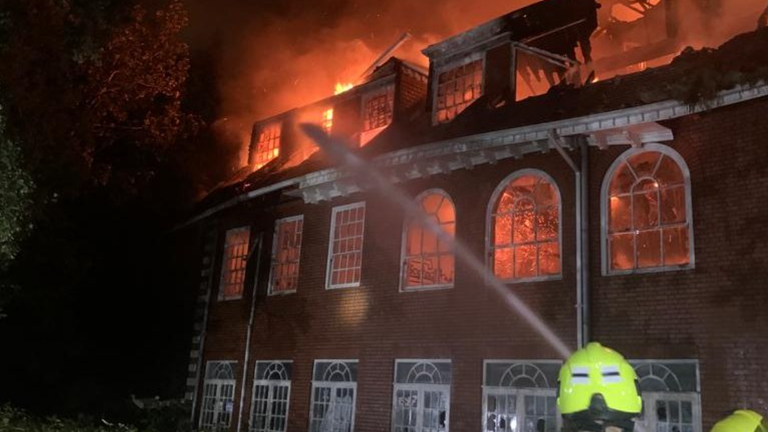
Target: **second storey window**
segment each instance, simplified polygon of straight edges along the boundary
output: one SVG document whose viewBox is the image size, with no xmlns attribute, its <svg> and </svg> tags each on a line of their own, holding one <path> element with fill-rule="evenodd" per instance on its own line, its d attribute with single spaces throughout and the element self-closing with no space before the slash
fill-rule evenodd
<svg viewBox="0 0 768 432">
<path fill-rule="evenodd" d="M 253 151 L 252 162 L 256 169 L 260 168 L 277 157 L 280 151 L 281 122 L 275 122 L 262 125 L 258 130 L 256 141 Z"/>
<path fill-rule="evenodd" d="M 558 189 L 552 180 L 541 171 L 524 170 L 514 174 L 497 188 L 491 208 L 489 258 L 495 275 L 502 280 L 513 281 L 534 280 L 558 276 L 561 272 L 560 239 L 560 197 Z"/>
<path fill-rule="evenodd" d="M 433 124 L 448 123 L 470 104 L 482 95 L 483 87 L 483 59 L 478 59 L 468 63 L 453 67 L 442 72 L 438 75 L 433 118 Z"/>
<path fill-rule="evenodd" d="M 686 165 L 681 156 L 669 147 L 649 144 L 642 149 L 632 149 L 621 156 L 608 171 L 603 187 L 602 201 L 605 221 L 603 235 L 605 256 L 603 267 L 604 273 L 627 273 L 657 269 L 675 269 L 692 267 L 693 240 L 691 231 L 690 182 Z"/>
<path fill-rule="evenodd" d="M 270 283 L 270 294 L 295 292 L 298 286 L 298 282 L 303 226 L 303 216 L 296 216 L 276 221 L 272 255 Z"/>
<path fill-rule="evenodd" d="M 394 103 L 394 86 L 388 86 L 385 88 L 368 94 L 363 97 L 363 125 L 361 135 L 361 146 L 365 145 L 392 122 Z"/>
<path fill-rule="evenodd" d="M 365 212 L 365 203 L 361 202 L 334 208 L 332 213 L 327 278 L 327 288 L 355 287 L 360 285 Z"/>
<path fill-rule="evenodd" d="M 403 255 L 403 277 L 402 286 L 403 290 L 423 288 L 452 286 L 454 281 L 455 263 L 453 251 L 428 228 L 418 221 L 407 221 L 404 234 Z M 432 190 L 424 193 L 417 198 L 424 212 L 448 234 L 455 237 L 455 208 L 447 194 L 439 190 Z"/>
<path fill-rule="evenodd" d="M 219 300 L 238 299 L 242 297 L 245 278 L 247 259 L 249 248 L 250 229 L 246 227 L 244 228 L 232 229 L 227 231 L 225 241 L 219 290 Z"/>
</svg>

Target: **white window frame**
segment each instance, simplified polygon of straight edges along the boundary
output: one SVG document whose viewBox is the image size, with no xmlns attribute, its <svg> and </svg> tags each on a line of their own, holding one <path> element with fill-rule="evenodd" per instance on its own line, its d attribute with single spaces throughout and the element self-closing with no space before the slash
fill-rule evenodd
<svg viewBox="0 0 768 432">
<path fill-rule="evenodd" d="M 299 258 L 296 264 L 297 266 L 297 272 L 300 272 L 301 254 L 303 239 L 303 225 L 304 215 L 297 215 L 276 220 L 274 224 L 274 232 L 273 237 L 269 277 L 268 282 L 268 296 L 279 295 L 284 295 L 296 293 L 297 289 L 280 291 L 274 291 L 274 284 L 276 262 L 276 258 L 279 246 L 278 242 L 279 238 L 279 228 L 282 223 L 288 223 L 298 221 L 302 221 L 301 241 L 300 241 L 298 246 L 299 252 Z M 300 273 L 297 273 L 297 280 L 298 278 Z"/>
<path fill-rule="evenodd" d="M 689 168 L 681 155 L 669 146 L 656 143 L 647 143 L 642 147 L 629 149 L 617 157 L 608 169 L 603 179 L 600 195 L 601 217 L 601 258 L 602 276 L 608 276 L 635 274 L 640 274 L 691 270 L 695 268 L 694 230 L 691 185 Z M 665 266 L 626 270 L 611 270 L 610 265 L 609 244 L 608 246 L 609 214 L 610 209 L 608 201 L 610 183 L 616 170 L 624 163 L 634 156 L 647 151 L 658 152 L 676 162 L 684 177 L 686 212 L 689 240 L 689 264 L 678 266 Z M 635 252 L 635 261 L 637 257 Z"/>
<path fill-rule="evenodd" d="M 267 425 L 269 425 L 272 415 L 272 406 L 274 402 L 275 390 L 278 387 L 287 387 L 285 418 L 284 429 L 271 429 L 268 427 L 258 431 L 273 432 L 286 432 L 290 410 L 291 384 L 291 377 L 289 376 L 284 380 L 276 380 L 264 378 L 259 378 L 255 375 L 259 364 L 269 363 L 270 365 L 275 364 L 293 363 L 293 360 L 285 360 L 263 361 L 256 361 L 254 368 L 254 379 L 252 389 L 250 422 L 249 427 L 249 432 L 257 432 L 253 424 L 256 407 L 256 390 L 257 386 L 265 386 L 269 388 L 267 402 Z"/>
<path fill-rule="evenodd" d="M 399 287 L 399 292 L 413 292 L 434 290 L 449 289 L 455 286 L 456 255 L 455 251 L 449 252 L 454 258 L 454 280 L 450 283 L 443 284 L 423 285 L 412 287 L 407 287 L 405 281 L 405 277 L 407 269 L 406 260 L 407 262 L 407 251 L 408 231 L 412 220 L 405 218 L 403 225 L 401 240 L 400 282 Z M 453 207 L 454 213 L 454 242 L 458 221 L 458 216 L 455 204 L 450 196 L 445 190 L 438 188 L 432 188 L 422 192 L 413 200 L 420 205 L 422 199 L 431 194 L 439 194 L 449 201 Z M 428 229 L 426 226 L 424 229 Z"/>
<path fill-rule="evenodd" d="M 202 391 L 198 425 L 201 430 L 212 431 L 225 431 L 231 427 L 233 417 L 235 412 L 234 408 L 235 396 L 237 385 L 236 369 L 237 361 L 225 360 L 210 360 L 206 362 L 206 368 L 203 377 L 203 387 Z M 213 385 L 215 389 L 214 404 L 217 404 L 220 398 L 226 403 L 226 399 L 221 397 L 221 391 L 226 386 L 231 386 L 232 391 L 231 398 L 232 409 L 229 413 L 227 424 L 223 425 L 207 424 L 203 425 L 203 420 L 207 412 L 212 412 L 212 421 L 222 413 L 216 408 L 212 411 L 205 410 L 206 400 L 212 398 L 206 395 L 206 389 L 209 385 Z M 209 368 L 224 363 L 228 364 L 232 372 L 232 379 L 220 379 L 216 378 L 210 379 L 207 378 Z M 223 411 L 226 412 L 226 407 Z"/>
<path fill-rule="evenodd" d="M 563 238 L 562 234 L 563 226 L 563 220 L 562 215 L 563 209 L 562 196 L 559 185 L 549 174 L 541 170 L 532 168 L 526 168 L 515 171 L 503 179 L 496 187 L 488 203 L 486 214 L 486 232 L 485 234 L 486 266 L 497 279 L 494 267 L 494 252 L 495 250 L 493 237 L 494 233 L 494 216 L 497 202 L 500 196 L 509 184 L 518 178 L 528 175 L 540 176 L 552 185 L 556 189 L 558 200 L 558 242 L 560 258 L 560 273 L 556 275 L 548 275 L 523 278 L 499 279 L 506 284 L 512 284 L 547 281 L 562 280 L 563 276 Z"/>
<path fill-rule="evenodd" d="M 448 359 L 396 359 L 394 368 L 393 379 L 392 405 L 391 422 L 391 431 L 395 432 L 397 407 L 397 394 L 398 390 L 414 391 L 418 392 L 417 423 L 413 432 L 421 432 L 423 427 L 423 416 L 424 400 L 423 396 L 425 392 L 430 391 L 444 392 L 447 396 L 445 423 L 445 432 L 450 432 L 451 384 L 405 383 L 397 383 L 397 375 L 398 365 L 402 363 L 415 363 L 414 367 L 424 363 L 433 365 L 437 363 L 449 364 L 452 369 L 452 361 Z"/>
<path fill-rule="evenodd" d="M 439 76 L 446 71 L 480 60 L 482 64 L 482 73 L 481 94 L 475 101 L 486 94 L 487 74 L 486 61 L 486 51 L 476 52 L 456 60 L 450 61 L 440 65 L 435 70 L 431 91 L 432 106 L 431 121 L 432 126 L 451 123 L 453 120 L 443 123 L 437 122 L 437 104 L 438 96 Z M 473 101 L 470 105 L 475 102 Z"/>
<path fill-rule="evenodd" d="M 529 365 L 538 369 L 535 364 L 545 364 L 562 365 L 562 361 L 554 360 L 533 360 L 529 359 L 521 360 L 494 360 L 483 360 L 482 395 L 482 417 L 481 422 L 483 431 L 487 431 L 488 406 L 487 405 L 488 396 L 515 396 L 516 400 L 516 407 L 517 431 L 522 430 L 523 422 L 526 415 L 525 410 L 525 396 L 537 396 L 556 397 L 557 391 L 558 383 L 547 383 L 551 387 L 545 388 L 521 388 L 508 386 L 506 387 L 499 385 L 494 386 L 490 385 L 486 385 L 487 371 L 487 365 L 492 364 L 510 364 L 510 367 L 517 365 Z M 556 410 L 556 430 L 562 430 L 562 417 L 559 410 L 555 404 Z"/>
<path fill-rule="evenodd" d="M 365 228 L 367 216 L 366 202 L 364 201 L 333 207 L 332 211 L 328 247 L 328 254 L 326 270 L 326 289 L 354 288 L 360 286 L 362 280 L 363 258 L 365 235 Z M 334 238 L 334 234 L 336 226 L 336 214 L 343 211 L 349 210 L 356 208 L 363 208 L 365 211 L 362 222 L 361 242 L 360 255 L 361 259 L 360 266 L 360 280 L 356 282 L 340 284 L 332 284 L 333 264 L 334 256 L 333 252 Z"/>
<path fill-rule="evenodd" d="M 247 271 L 247 262 L 253 247 L 251 237 L 251 228 L 248 226 L 228 229 L 225 231 L 219 279 L 219 283 L 217 301 L 229 301 L 242 299 L 245 291 Z M 233 233 L 235 232 L 247 232 L 248 235 L 247 252 L 244 258 L 243 278 L 242 287 L 239 295 L 226 296 L 224 279 L 230 273 L 227 269 L 228 261 L 228 255 L 227 238 L 229 233 Z"/>
<path fill-rule="evenodd" d="M 312 375 L 311 397 L 309 415 L 309 432 L 313 432 L 312 425 L 314 416 L 315 404 L 315 394 L 317 388 L 327 388 L 331 390 L 331 394 L 335 395 L 336 389 L 351 389 L 353 393 L 352 410 L 351 415 L 349 432 L 354 432 L 355 419 L 356 415 L 356 405 L 358 393 L 357 386 L 357 380 L 348 382 L 315 380 L 315 370 L 319 363 L 340 363 L 344 364 L 349 363 L 354 363 L 359 365 L 358 359 L 316 359 L 313 364 Z"/>
<path fill-rule="evenodd" d="M 643 416 L 643 421 L 645 428 L 645 432 L 656 432 L 658 421 L 655 412 L 657 400 L 684 402 L 690 402 L 692 405 L 692 418 L 693 432 L 702 432 L 702 417 L 700 377 L 700 366 L 698 360 L 666 360 L 631 359 L 629 361 L 635 370 L 639 367 L 648 364 L 652 364 L 656 367 L 660 366 L 666 368 L 665 364 L 688 364 L 694 366 L 696 374 L 695 385 L 695 391 L 680 391 L 658 392 L 642 391 L 641 395 L 643 402 L 644 411 Z M 647 417 L 653 412 L 653 418 Z M 673 372 L 668 370 L 669 374 Z"/>
</svg>

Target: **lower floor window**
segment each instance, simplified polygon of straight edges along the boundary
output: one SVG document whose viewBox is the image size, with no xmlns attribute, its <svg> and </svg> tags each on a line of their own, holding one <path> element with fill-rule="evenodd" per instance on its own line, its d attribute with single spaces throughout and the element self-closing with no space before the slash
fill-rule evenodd
<svg viewBox="0 0 768 432">
<path fill-rule="evenodd" d="M 269 362 L 260 360 L 256 365 L 256 370 L 253 391 L 250 428 L 250 432 L 282 432 L 286 431 L 289 408 L 292 363 L 280 361 Z"/>
<path fill-rule="evenodd" d="M 700 396 L 698 384 L 698 365 L 697 361 L 683 360 L 678 361 L 671 360 L 654 362 L 642 361 L 631 361 L 638 376 L 643 402 L 643 410 L 636 423 L 636 432 L 701 432 L 701 413 Z"/>
<path fill-rule="evenodd" d="M 561 363 L 549 361 L 533 362 L 485 361 L 485 367 L 483 393 L 483 430 L 497 432 L 554 432 L 560 430 L 560 418 L 556 404 L 557 376 Z"/>
<path fill-rule="evenodd" d="M 312 397 L 310 419 L 310 432 L 352 432 L 354 428 L 354 422 L 357 387 L 357 360 L 352 361 L 316 361 L 313 374 Z"/>
<path fill-rule="evenodd" d="M 451 366 L 450 361 L 427 361 L 397 360 L 395 368 L 395 380 L 393 396 L 393 432 L 438 432 L 449 431 L 449 422 Z"/>
<path fill-rule="evenodd" d="M 222 431 L 228 429 L 231 423 L 233 409 L 235 385 L 234 368 L 235 362 L 217 362 L 208 362 L 206 369 L 200 417 L 200 429 L 208 431 Z"/>
</svg>

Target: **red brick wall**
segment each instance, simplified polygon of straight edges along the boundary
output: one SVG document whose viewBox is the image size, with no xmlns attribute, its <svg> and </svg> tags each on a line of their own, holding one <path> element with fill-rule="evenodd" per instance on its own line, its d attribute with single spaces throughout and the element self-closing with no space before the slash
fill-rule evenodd
<svg viewBox="0 0 768 432">
<path fill-rule="evenodd" d="M 423 107 L 427 92 L 427 77 L 420 74 L 404 66 L 400 65 L 398 72 L 398 79 L 395 102 L 396 105 L 395 116 L 407 116 L 415 109 L 420 109 Z"/>
<path fill-rule="evenodd" d="M 452 359 L 451 431 L 476 431 L 481 428 L 482 360 L 487 359 L 556 359 L 556 354 L 476 277 L 458 265 L 455 288 L 447 290 L 399 293 L 402 214 L 378 197 L 360 195 L 319 205 L 254 203 L 222 217 L 222 228 L 251 223 L 253 232 L 264 232 L 251 362 L 246 383 L 250 382 L 255 360 L 290 359 L 294 361 L 288 431 L 305 431 L 308 427 L 312 366 L 315 359 L 359 359 L 356 432 L 390 430 L 394 360 L 399 358 Z M 688 271 L 605 277 L 600 275 L 600 186 L 607 168 L 627 147 L 590 151 L 591 272 L 593 337 L 636 359 L 700 359 L 705 431 L 722 411 L 745 405 L 767 412 L 768 385 L 763 378 L 768 367 L 768 291 L 767 287 L 768 240 L 762 223 L 768 216 L 768 158 L 766 147 L 768 101 L 758 101 L 668 123 L 677 138 L 670 145 L 686 159 L 692 178 L 696 269 Z M 538 154 L 409 182 L 405 187 L 413 196 L 426 189 L 440 187 L 449 193 L 457 207 L 457 237 L 483 257 L 487 205 L 493 191 L 506 176 L 521 168 L 540 168 L 555 179 L 562 197 L 562 280 L 510 285 L 570 346 L 576 345 L 575 288 L 574 188 L 573 173 L 555 151 Z M 331 207 L 361 200 L 368 202 L 360 288 L 332 290 L 324 289 Z M 298 293 L 282 296 L 265 296 L 274 219 L 304 213 L 304 232 Z M 242 363 L 242 346 L 255 264 L 251 262 L 244 300 L 212 304 L 204 359 L 232 359 Z M 247 426 L 251 394 L 247 394 L 243 428 Z"/>
</svg>

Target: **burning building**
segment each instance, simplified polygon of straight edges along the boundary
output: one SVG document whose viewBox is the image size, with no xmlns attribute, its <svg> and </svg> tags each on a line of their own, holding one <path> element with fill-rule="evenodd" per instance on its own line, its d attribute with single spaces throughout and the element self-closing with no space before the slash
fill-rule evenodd
<svg viewBox="0 0 768 432">
<path fill-rule="evenodd" d="M 768 236 L 762 227 L 768 216 L 768 28 L 742 34 L 716 49 L 680 52 L 680 34 L 667 19 L 673 1 L 613 1 L 649 17 L 644 23 L 663 26 L 663 36 L 655 40 L 625 39 L 629 45 L 615 52 L 598 47 L 620 32 L 638 36 L 640 25 L 606 24 L 594 0 L 546 0 L 508 14 L 424 49 L 429 70 L 393 57 L 381 61 L 354 86 L 331 97 L 254 123 L 247 167 L 201 202 L 200 213 L 187 223 L 200 237 L 201 263 L 198 311 L 186 385 L 194 422 L 200 429 L 227 431 L 557 431 L 561 425 L 555 402 L 560 354 L 488 287 L 489 276 L 473 272 L 441 238 L 383 198 L 381 191 L 336 164 L 298 126 L 312 122 L 412 198 L 438 226 L 484 260 L 488 272 L 522 300 L 570 348 L 595 339 L 624 353 L 636 367 L 645 407 L 638 427 L 659 432 L 704 432 L 725 410 L 747 406 L 767 413 L 768 306 Z"/>
</svg>

